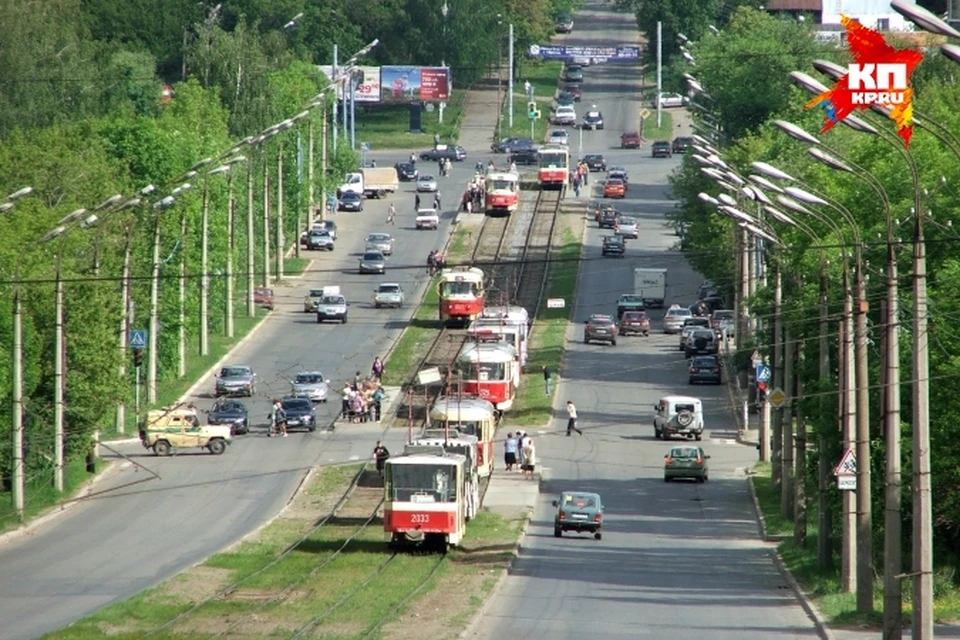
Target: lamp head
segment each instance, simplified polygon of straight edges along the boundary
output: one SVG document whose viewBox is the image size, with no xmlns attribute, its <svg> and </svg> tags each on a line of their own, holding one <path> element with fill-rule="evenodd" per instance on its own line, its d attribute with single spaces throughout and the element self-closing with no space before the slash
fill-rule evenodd
<svg viewBox="0 0 960 640">
<path fill-rule="evenodd" d="M 755 184 L 763 188 L 771 191 L 775 193 L 783 193 L 783 189 L 779 186 L 768 180 L 764 177 L 759 175 L 751 175 L 747 178 Z"/>
<path fill-rule="evenodd" d="M 750 164 L 753 168 L 765 176 L 794 183 L 795 178 L 768 163 L 760 161 L 755 161 Z"/>
<path fill-rule="evenodd" d="M 904 0 L 891 0 L 891 8 L 922 29 L 931 33 L 942 35 L 952 38 L 956 38 L 960 39 L 960 32 L 955 29 L 946 22 L 931 12 L 911 2 Z"/>
<path fill-rule="evenodd" d="M 836 170 L 848 173 L 854 173 L 854 170 L 842 161 L 827 153 L 818 147 L 812 147 L 807 149 L 807 152 L 815 159 L 825 165 Z"/>
<path fill-rule="evenodd" d="M 783 120 L 774 120 L 774 125 L 789 136 L 797 140 L 810 144 L 819 145 L 821 141 L 798 126 Z"/>
</svg>

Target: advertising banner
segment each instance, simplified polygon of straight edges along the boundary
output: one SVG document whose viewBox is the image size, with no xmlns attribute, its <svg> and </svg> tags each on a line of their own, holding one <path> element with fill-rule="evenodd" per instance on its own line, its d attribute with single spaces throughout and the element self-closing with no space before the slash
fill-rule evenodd
<svg viewBox="0 0 960 640">
<path fill-rule="evenodd" d="M 607 62 L 637 62 L 641 56 L 641 48 L 637 46 L 573 46 L 551 45 L 533 45 L 529 46 L 529 57 L 545 59 L 582 62 L 590 64 L 595 64 Z"/>
<path fill-rule="evenodd" d="M 449 68 L 443 67 L 395 66 L 382 66 L 380 75 L 381 87 L 381 102 L 387 104 L 410 104 L 422 102 L 442 102 L 449 100 L 450 86 L 450 77 Z"/>
<path fill-rule="evenodd" d="M 355 87 L 354 98 L 358 103 L 376 103 L 380 101 L 381 89 L 381 68 L 374 66 L 361 66 L 355 68 L 357 72 L 363 72 L 363 79 L 361 83 Z M 326 75 L 329 80 L 332 76 L 332 67 L 329 65 L 322 65 L 318 68 Z M 339 100 L 343 100 L 343 85 L 337 91 L 337 96 Z"/>
</svg>

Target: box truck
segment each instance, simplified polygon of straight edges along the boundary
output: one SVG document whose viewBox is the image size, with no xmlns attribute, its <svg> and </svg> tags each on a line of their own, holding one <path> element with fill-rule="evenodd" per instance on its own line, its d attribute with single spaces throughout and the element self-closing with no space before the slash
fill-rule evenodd
<svg viewBox="0 0 960 640">
<path fill-rule="evenodd" d="M 381 198 L 390 193 L 396 192 L 399 187 L 399 181 L 396 171 L 392 166 L 387 168 L 365 168 L 353 173 L 348 174 L 344 183 L 337 190 L 337 198 L 341 197 L 345 193 L 355 193 L 363 197 L 374 197 Z"/>
<path fill-rule="evenodd" d="M 663 308 L 666 296 L 667 276 L 667 269 L 663 268 L 635 268 L 634 280 L 634 293 L 643 298 L 645 305 L 649 307 Z"/>
</svg>

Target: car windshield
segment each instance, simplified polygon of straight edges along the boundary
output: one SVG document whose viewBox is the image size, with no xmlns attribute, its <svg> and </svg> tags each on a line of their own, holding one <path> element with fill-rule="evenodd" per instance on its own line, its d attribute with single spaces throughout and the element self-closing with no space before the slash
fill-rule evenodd
<svg viewBox="0 0 960 640">
<path fill-rule="evenodd" d="M 598 112 L 589 112 L 586 116 L 587 118 L 596 119 L 601 117 L 601 114 Z"/>
<path fill-rule="evenodd" d="M 322 304 L 332 305 L 345 304 L 345 299 L 341 296 L 324 296 L 321 300 Z"/>
<path fill-rule="evenodd" d="M 596 155 L 589 155 L 585 156 L 585 161 L 590 162 L 597 162 L 602 161 L 602 156 Z"/>
<path fill-rule="evenodd" d="M 688 309 L 684 309 L 672 309 L 668 311 L 667 315 L 671 316 L 682 317 L 691 316 L 692 312 Z"/>
<path fill-rule="evenodd" d="M 607 185 L 612 186 L 621 186 L 623 185 L 623 181 L 619 179 L 611 179 L 607 181 Z"/>
<path fill-rule="evenodd" d="M 712 339 L 714 334 L 709 331 L 699 331 L 693 331 L 693 337 L 696 339 Z"/>
<path fill-rule="evenodd" d="M 734 311 L 718 311 L 714 313 L 714 319 L 720 320 L 733 319 L 734 315 Z"/>
<path fill-rule="evenodd" d="M 704 357 L 700 357 L 694 359 L 691 364 L 695 367 L 714 367 L 718 364 L 714 358 Z"/>
<path fill-rule="evenodd" d="M 622 217 L 621 216 L 620 221 L 621 226 L 626 225 L 633 225 L 637 224 L 637 222 L 635 218 L 629 217 Z"/>
<path fill-rule="evenodd" d="M 378 292 L 381 293 L 399 293 L 400 289 L 399 285 L 380 285 Z"/>
<path fill-rule="evenodd" d="M 676 447 L 671 450 L 670 455 L 671 458 L 679 458 L 683 459 L 690 458 L 699 458 L 699 453 L 697 449 L 688 447 Z"/>
<path fill-rule="evenodd" d="M 350 192 L 349 192 L 342 194 L 342 200 L 360 200 L 361 198 L 358 194 Z"/>
<path fill-rule="evenodd" d="M 435 180 L 434 176 L 430 175 L 426 175 L 424 176 L 420 176 L 419 181 L 422 182 L 428 182 L 435 181 Z"/>
<path fill-rule="evenodd" d="M 387 242 L 390 240 L 390 236 L 386 234 L 378 234 L 371 234 L 367 237 L 368 242 Z"/>
<path fill-rule="evenodd" d="M 320 298 L 324 296 L 323 290 L 313 289 L 311 289 L 309 293 L 309 297 L 314 298 Z"/>
<path fill-rule="evenodd" d="M 296 384 L 317 384 L 323 382 L 323 378 L 321 374 L 317 373 L 301 373 L 296 376 L 295 381 Z"/>
<path fill-rule="evenodd" d="M 281 401 L 282 407 L 286 410 L 310 410 L 312 406 L 310 400 L 305 398 L 286 398 Z"/>
<path fill-rule="evenodd" d="M 612 323 L 612 318 L 609 316 L 602 316 L 596 315 L 591 318 L 591 324 L 608 324 Z"/>
<path fill-rule="evenodd" d="M 621 296 L 621 302 L 634 303 L 641 303 L 643 299 L 639 296 L 631 294 L 625 294 Z"/>
<path fill-rule="evenodd" d="M 624 314 L 623 319 L 627 321 L 643 321 L 647 319 L 646 313 L 636 312 L 628 312 Z"/>
<path fill-rule="evenodd" d="M 222 401 L 214 404 L 212 411 L 215 412 L 228 412 L 241 411 L 244 409 L 243 405 L 237 402 L 233 401 Z"/>
<path fill-rule="evenodd" d="M 248 376 L 251 374 L 251 370 L 247 367 L 226 367 L 221 370 L 221 377 L 227 378 L 232 377 L 239 377 Z"/>
<path fill-rule="evenodd" d="M 383 259 L 382 254 L 374 252 L 369 252 L 364 254 L 362 259 L 365 261 L 379 261 Z"/>
</svg>

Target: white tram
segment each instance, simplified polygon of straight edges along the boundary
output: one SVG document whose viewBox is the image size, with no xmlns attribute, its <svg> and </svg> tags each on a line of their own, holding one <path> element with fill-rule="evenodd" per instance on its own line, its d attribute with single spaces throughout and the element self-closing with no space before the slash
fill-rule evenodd
<svg viewBox="0 0 960 640">
<path fill-rule="evenodd" d="M 457 363 L 463 393 L 479 397 L 490 402 L 500 411 L 508 410 L 512 407 L 520 377 L 520 367 L 518 351 L 512 346 L 503 342 L 491 343 L 479 342 L 465 345 L 458 356 Z"/>
<path fill-rule="evenodd" d="M 430 413 L 431 425 L 436 428 L 445 428 L 449 431 L 476 438 L 477 442 L 476 462 L 478 473 L 481 477 L 491 476 L 494 465 L 496 428 L 498 424 L 496 407 L 490 402 L 475 396 L 442 396 L 435 401 Z"/>
<path fill-rule="evenodd" d="M 417 544 L 445 552 L 448 546 L 459 544 L 465 532 L 467 508 L 466 486 L 467 460 L 463 454 L 441 453 L 419 453 L 388 458 L 384 466 L 384 532 L 390 536 L 391 545 Z"/>
<path fill-rule="evenodd" d="M 478 341 L 503 341 L 508 343 L 518 350 L 521 367 L 525 367 L 528 355 L 529 315 L 525 307 L 515 306 L 495 306 L 484 308 L 480 316 L 471 325 L 471 333 Z"/>
<path fill-rule="evenodd" d="M 479 484 L 480 477 L 477 469 L 478 441 L 476 437 L 457 432 L 444 429 L 426 428 L 410 443 L 405 445 L 404 454 L 423 453 L 440 453 L 445 452 L 464 455 L 466 459 L 465 486 L 464 494 L 466 501 L 466 517 L 468 521 L 475 517 L 480 507 Z"/>
</svg>

